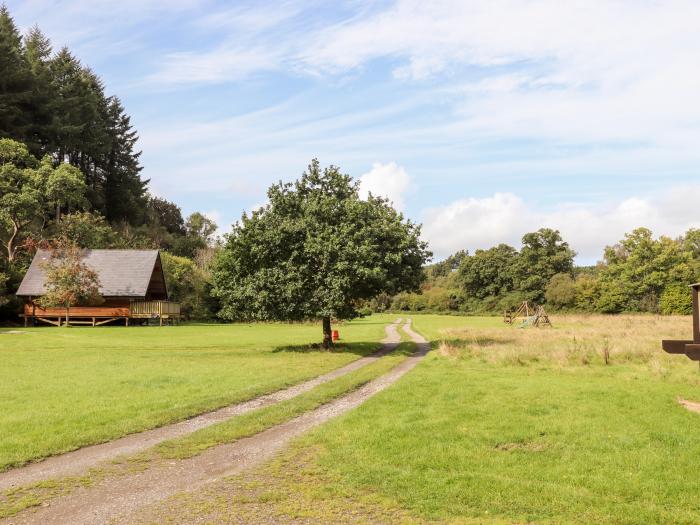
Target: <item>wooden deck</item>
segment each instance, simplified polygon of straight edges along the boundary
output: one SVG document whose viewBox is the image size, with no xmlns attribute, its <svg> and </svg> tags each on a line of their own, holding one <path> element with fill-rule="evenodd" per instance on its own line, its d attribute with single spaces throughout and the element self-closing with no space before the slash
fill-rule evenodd
<svg viewBox="0 0 700 525">
<path fill-rule="evenodd" d="M 86 325 L 97 326 L 121 320 L 128 326 L 133 318 L 141 323 L 147 320 L 158 320 L 159 325 L 180 321 L 181 316 L 180 303 L 162 300 L 148 301 L 132 300 L 127 302 L 125 301 L 107 300 L 102 306 L 76 306 L 69 309 L 63 308 L 43 308 L 33 302 L 26 302 L 22 316 L 26 325 L 36 321 L 56 326 L 71 325 Z"/>
</svg>

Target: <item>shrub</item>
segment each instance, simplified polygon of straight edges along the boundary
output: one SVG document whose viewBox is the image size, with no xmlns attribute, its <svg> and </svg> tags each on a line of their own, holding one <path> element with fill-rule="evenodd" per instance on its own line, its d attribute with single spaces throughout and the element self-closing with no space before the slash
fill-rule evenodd
<svg viewBox="0 0 700 525">
<path fill-rule="evenodd" d="M 576 290 L 574 281 L 569 274 L 560 273 L 553 276 L 548 285 L 545 294 L 546 303 L 556 308 L 567 308 L 573 306 L 576 300 Z"/>
<path fill-rule="evenodd" d="M 204 320 L 211 319 L 215 316 L 216 306 L 210 292 L 211 285 L 207 273 L 201 269 L 190 259 L 183 257 L 172 255 L 166 252 L 162 252 L 162 261 L 170 298 L 174 301 L 180 302 L 182 314 L 185 319 L 193 319 Z"/>
<path fill-rule="evenodd" d="M 659 303 L 659 309 L 662 314 L 667 315 L 679 314 L 684 315 L 688 315 L 692 313 L 692 296 L 690 291 L 687 286 L 677 284 L 673 284 L 666 287 L 661 295 Z"/>
</svg>

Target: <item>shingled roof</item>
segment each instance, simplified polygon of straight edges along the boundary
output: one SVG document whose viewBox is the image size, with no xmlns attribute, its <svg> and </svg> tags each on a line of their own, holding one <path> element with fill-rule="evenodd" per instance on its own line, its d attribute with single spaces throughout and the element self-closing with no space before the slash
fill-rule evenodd
<svg viewBox="0 0 700 525">
<path fill-rule="evenodd" d="M 83 260 L 85 264 L 96 272 L 99 278 L 100 286 L 100 295 L 107 297 L 145 297 L 159 257 L 159 250 L 86 250 Z M 38 250 L 17 292 L 17 296 L 41 296 L 46 293 L 45 284 L 45 266 L 50 257 L 50 251 Z"/>
</svg>

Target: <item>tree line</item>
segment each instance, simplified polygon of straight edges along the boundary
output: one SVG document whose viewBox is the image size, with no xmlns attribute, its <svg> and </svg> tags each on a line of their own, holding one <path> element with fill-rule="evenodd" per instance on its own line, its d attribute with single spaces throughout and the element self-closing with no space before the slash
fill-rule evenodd
<svg viewBox="0 0 700 525">
<path fill-rule="evenodd" d="M 358 183 L 333 166 L 322 169 L 315 159 L 295 183 L 273 185 L 268 192 L 269 204 L 242 218 L 223 242 L 215 238 L 216 224 L 199 212 L 185 217 L 176 204 L 149 194 L 136 147 L 138 135 L 118 97 L 106 94 L 103 81 L 64 47 L 55 53 L 48 38 L 36 26 L 21 36 L 6 7 L 0 9 L 0 316 L 15 317 L 18 305 L 13 296 L 37 248 L 57 241 L 83 248 L 157 248 L 163 250 L 163 262 L 172 299 L 181 302 L 184 315 L 195 319 L 221 318 L 227 320 L 323 320 L 324 342 L 329 343 L 331 318 L 351 318 L 365 312 L 388 310 L 489 313 L 511 309 L 526 300 L 556 309 L 610 313 L 629 312 L 688 313 L 691 306 L 687 285 L 700 279 L 700 230 L 690 230 L 680 238 L 656 237 L 647 229 L 639 228 L 605 251 L 601 262 L 589 268 L 574 265 L 575 252 L 556 230 L 544 228 L 524 235 L 520 249 L 504 244 L 470 254 L 464 249 L 440 262 L 425 266 L 431 255 L 425 242 L 420 239 L 420 226 L 407 221 L 382 198 L 360 199 Z"/>
<path fill-rule="evenodd" d="M 519 250 L 505 243 L 470 254 L 464 250 L 426 268 L 426 279 L 420 294 L 401 294 L 376 298 L 370 306 L 374 309 L 447 312 L 491 313 L 514 309 L 524 301 L 545 304 L 552 310 L 605 313 L 642 312 L 666 314 L 689 314 L 693 308 L 688 284 L 700 281 L 700 229 L 691 229 L 677 239 L 664 236 L 656 238 L 648 228 L 640 228 L 628 233 L 616 244 L 606 247 L 599 263 L 588 267 L 575 266 L 575 253 L 558 231 L 545 228 L 525 235 Z"/>
<path fill-rule="evenodd" d="M 119 98 L 106 93 L 103 81 L 65 47 L 54 52 L 50 40 L 35 26 L 22 36 L 5 5 L 0 7 L 0 244 L 0 304 L 4 305 L 0 313 L 4 317 L 14 316 L 17 305 L 13 295 L 37 248 L 55 239 L 66 239 L 85 248 L 159 248 L 167 251 L 164 264 L 171 277 L 173 296 L 184 303 L 186 313 L 198 317 L 212 317 L 218 308 L 207 292 L 211 279 L 210 265 L 216 225 L 201 213 L 194 213 L 185 219 L 178 205 L 148 194 L 148 181 L 141 176 L 140 153 L 136 148 L 138 135 Z"/>
</svg>

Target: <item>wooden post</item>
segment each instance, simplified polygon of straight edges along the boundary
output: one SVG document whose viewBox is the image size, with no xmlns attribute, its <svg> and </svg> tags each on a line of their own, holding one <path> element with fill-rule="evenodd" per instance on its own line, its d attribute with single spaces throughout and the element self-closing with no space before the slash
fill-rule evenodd
<svg viewBox="0 0 700 525">
<path fill-rule="evenodd" d="M 696 285 L 692 287 L 693 307 L 693 340 L 695 344 L 700 344 L 700 308 L 699 289 L 700 287 Z"/>
<path fill-rule="evenodd" d="M 96 322 L 96 318 L 94 317 L 92 317 L 92 326 L 94 327 Z"/>
</svg>

